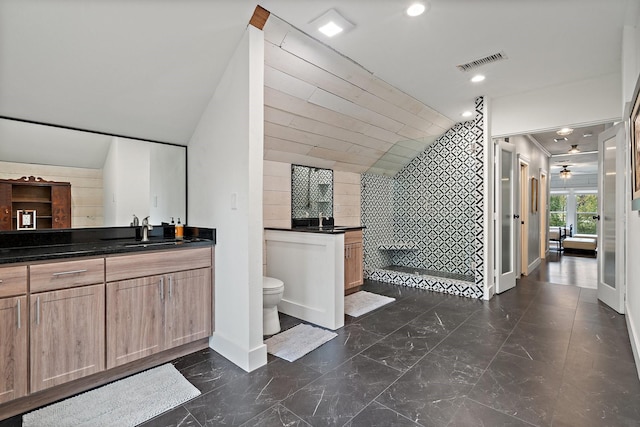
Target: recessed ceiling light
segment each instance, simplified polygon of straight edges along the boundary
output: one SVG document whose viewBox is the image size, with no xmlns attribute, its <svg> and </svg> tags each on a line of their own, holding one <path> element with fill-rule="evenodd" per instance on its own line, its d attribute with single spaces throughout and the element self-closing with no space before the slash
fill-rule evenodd
<svg viewBox="0 0 640 427">
<path fill-rule="evenodd" d="M 583 132 L 583 137 L 586 138 L 592 137 L 593 135 L 593 133 L 589 131 L 584 133 Z"/>
<path fill-rule="evenodd" d="M 580 151 L 577 146 L 577 144 L 575 145 L 571 145 L 571 147 L 568 151 L 568 153 L 572 154 L 579 153 Z"/>
<path fill-rule="evenodd" d="M 561 137 L 563 138 L 555 138 L 553 139 L 556 143 L 564 141 L 568 141 L 569 140 L 565 137 Z"/>
<path fill-rule="evenodd" d="M 327 37 L 332 37 L 338 34 L 347 32 L 356 26 L 343 17 L 334 9 L 330 9 L 319 17 L 310 22 L 315 28 Z"/>
<path fill-rule="evenodd" d="M 483 75 L 476 75 L 470 79 L 472 83 L 473 82 L 476 83 L 484 81 L 486 77 Z"/>
<path fill-rule="evenodd" d="M 473 113 L 470 111 L 466 111 L 461 114 L 463 118 L 464 117 L 471 117 Z"/>
<path fill-rule="evenodd" d="M 573 129 L 568 127 L 563 127 L 565 128 L 562 128 L 556 132 L 558 135 L 565 136 L 570 135 L 573 131 Z"/>
<path fill-rule="evenodd" d="M 425 5 L 421 3 L 414 3 L 406 9 L 406 11 L 407 15 L 411 17 L 415 17 L 420 15 L 424 13 L 426 9 Z"/>
<path fill-rule="evenodd" d="M 343 28 L 338 25 L 332 21 L 331 21 L 326 24 L 318 28 L 318 30 L 324 34 L 329 37 L 332 37 L 338 34 L 343 31 Z"/>
</svg>

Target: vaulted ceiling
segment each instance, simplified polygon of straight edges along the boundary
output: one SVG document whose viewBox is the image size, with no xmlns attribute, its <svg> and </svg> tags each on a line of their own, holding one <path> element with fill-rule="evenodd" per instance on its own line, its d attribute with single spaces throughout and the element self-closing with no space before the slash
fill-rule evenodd
<svg viewBox="0 0 640 427">
<path fill-rule="evenodd" d="M 622 26 L 637 22 L 638 0 L 515 0 L 424 0 L 430 7 L 425 15 L 410 20 L 404 13 L 405 3 L 394 0 L 262 0 L 260 4 L 278 18 L 278 31 L 266 27 L 265 116 L 265 158 L 333 167 L 338 170 L 371 171 L 390 174 L 454 122 L 463 120 L 459 112 L 473 108 L 473 99 L 480 95 L 497 98 L 620 72 Z M 92 1 L 52 0 L 46 1 L 0 0 L 0 116 L 15 118 L 186 145 L 255 9 L 257 0 L 136 0 Z M 350 32 L 332 39 L 322 39 L 309 22 L 333 7 L 356 25 Z M 488 80 L 477 86 L 469 82 L 470 74 L 457 70 L 456 65 L 502 51 L 508 59 L 481 67 Z M 318 39 L 306 38 L 290 25 Z M 0 135 L 0 143 L 13 142 Z"/>
</svg>

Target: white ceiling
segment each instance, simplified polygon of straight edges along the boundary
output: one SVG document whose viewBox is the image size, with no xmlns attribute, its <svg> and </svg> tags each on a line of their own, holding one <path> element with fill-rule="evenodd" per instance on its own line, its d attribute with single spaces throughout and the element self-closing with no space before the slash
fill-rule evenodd
<svg viewBox="0 0 640 427">
<path fill-rule="evenodd" d="M 598 135 L 613 124 L 610 123 L 586 126 L 575 128 L 571 134 L 566 136 L 558 135 L 556 130 L 538 133 L 529 136 L 540 144 L 551 154 L 550 162 L 551 174 L 559 172 L 565 166 L 575 174 L 597 174 L 598 170 Z M 577 154 L 569 154 L 568 151 L 572 145 L 576 145 L 581 152 Z M 560 138 L 567 138 L 567 141 L 553 141 Z"/>
<path fill-rule="evenodd" d="M 50 0 L 46 1 L 0 0 L 0 116 L 10 117 L 186 145 L 254 11 L 257 0 L 122 0 L 100 1 Z M 480 95 L 496 98 L 619 72 L 623 24 L 636 22 L 638 0 L 429 0 L 430 9 L 421 17 L 410 19 L 403 12 L 409 1 L 389 0 L 262 0 L 261 5 L 285 21 L 320 40 L 386 82 L 457 123 L 463 110 L 472 108 L 474 98 Z M 330 40 L 319 37 L 308 23 L 330 8 L 335 8 L 357 26 L 352 31 Z M 479 68 L 488 79 L 477 86 L 468 81 L 472 74 L 460 72 L 455 66 L 502 50 L 509 59 Z"/>
</svg>

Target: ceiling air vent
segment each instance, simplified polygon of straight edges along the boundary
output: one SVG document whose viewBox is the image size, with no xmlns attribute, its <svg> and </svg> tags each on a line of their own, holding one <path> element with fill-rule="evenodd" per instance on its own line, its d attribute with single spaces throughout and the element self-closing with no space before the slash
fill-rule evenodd
<svg viewBox="0 0 640 427">
<path fill-rule="evenodd" d="M 503 52 L 500 52 L 475 60 L 465 64 L 457 65 L 457 68 L 461 71 L 466 72 L 484 65 L 495 62 L 507 59 L 507 55 Z"/>
</svg>

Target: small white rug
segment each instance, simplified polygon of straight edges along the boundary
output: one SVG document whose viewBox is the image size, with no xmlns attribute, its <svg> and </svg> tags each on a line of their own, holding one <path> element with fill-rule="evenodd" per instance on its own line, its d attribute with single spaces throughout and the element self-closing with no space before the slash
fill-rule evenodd
<svg viewBox="0 0 640 427">
<path fill-rule="evenodd" d="M 267 352 L 290 362 L 294 361 L 301 357 L 337 336 L 337 334 L 333 332 L 306 324 L 299 324 L 292 328 L 271 337 L 265 341 L 267 348 Z"/>
<path fill-rule="evenodd" d="M 172 364 L 167 364 L 109 384 L 23 415 L 23 427 L 42 426 L 54 426 L 58 427 L 73 426 L 120 426 L 136 426 L 201 394 L 199 390 L 183 377 Z"/>
<path fill-rule="evenodd" d="M 353 317 L 358 317 L 385 305 L 395 301 L 395 298 L 388 297 L 364 291 L 360 291 L 344 297 L 344 313 Z"/>
</svg>

